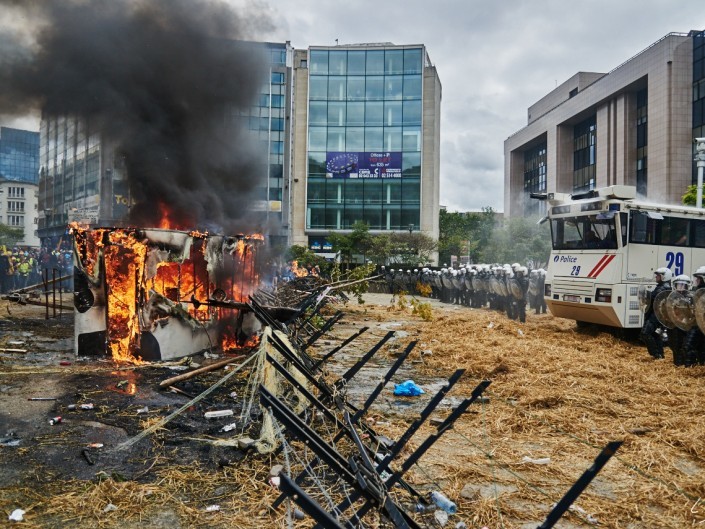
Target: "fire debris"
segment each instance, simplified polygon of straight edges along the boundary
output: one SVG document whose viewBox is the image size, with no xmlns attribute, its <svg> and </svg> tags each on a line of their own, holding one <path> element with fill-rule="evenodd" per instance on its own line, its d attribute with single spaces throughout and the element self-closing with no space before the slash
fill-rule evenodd
<svg viewBox="0 0 705 529">
<path fill-rule="evenodd" d="M 271 323 L 271 331 L 267 330 L 258 350 L 250 356 L 252 364 L 258 364 L 266 350 L 264 368 L 253 370 L 249 376 L 245 390 L 238 386 L 237 394 L 245 396 L 236 411 L 243 417 L 234 438 L 212 443 L 218 448 L 226 447 L 237 439 L 238 448 L 244 445 L 239 442 L 248 440 L 243 434 L 244 424 L 248 425 L 247 434 L 258 439 L 254 446 L 265 451 L 281 446 L 286 470 L 279 481 L 282 491 L 290 486 L 286 476 L 294 476 L 310 466 L 312 470 L 299 488 L 303 492 L 299 496 L 307 504 L 301 506 L 309 515 L 316 516 L 316 512 L 334 510 L 337 504 L 339 510 L 346 514 L 348 510 L 341 505 L 347 498 L 359 495 L 360 499 L 354 500 L 357 510 L 370 508 L 364 504 L 384 500 L 382 513 L 393 517 L 392 523 L 400 527 L 396 511 L 402 516 L 403 522 L 414 528 L 413 522 L 401 512 L 409 512 L 408 501 L 425 501 L 425 493 L 414 494 L 416 482 L 408 484 L 412 490 L 396 487 L 384 489 L 390 477 L 380 473 L 377 478 L 372 472 L 359 443 L 372 443 L 373 453 L 366 454 L 373 466 L 380 464 L 378 453 L 392 453 L 397 446 L 403 449 L 405 434 L 411 428 L 403 428 L 394 444 L 382 442 L 382 437 L 369 427 L 372 421 L 354 423 L 353 418 L 359 410 L 364 412 L 368 405 L 352 406 L 346 400 L 347 390 L 352 387 L 351 381 L 379 350 L 389 344 L 390 338 L 378 347 L 379 342 L 341 376 L 331 380 L 331 374 L 319 369 L 320 361 L 293 344 L 309 342 L 314 335 L 296 322 L 285 324 L 270 320 L 271 316 L 265 308 L 250 301 L 251 309 L 263 322 Z M 182 428 L 175 430 L 164 425 L 155 429 L 149 454 L 152 462 L 144 472 L 168 481 L 178 481 L 191 483 L 201 474 L 198 465 L 182 470 L 170 464 L 167 468 L 157 462 L 167 455 L 159 443 L 189 440 L 185 438 Z M 253 504 L 262 505 L 263 499 L 274 500 L 259 485 L 266 482 L 267 474 L 259 470 L 248 476 L 238 472 L 234 457 L 230 455 L 222 463 L 223 469 L 238 475 L 237 494 L 243 493 L 251 497 L 253 489 L 259 496 Z M 266 426 L 268 411 L 261 413 L 253 404 L 256 400 L 256 390 L 261 379 L 265 379 L 263 394 L 267 398 L 267 392 L 271 393 L 282 405 L 271 399 L 269 403 L 285 421 L 291 421 L 293 425 L 282 428 L 277 421 Z M 110 488 L 120 488 L 128 492 L 133 485 L 120 486 L 115 483 L 109 487 L 102 484 L 95 490 L 107 494 L 101 497 L 104 506 L 107 498 L 126 515 L 137 513 L 125 502 L 117 500 L 119 491 Z M 333 442 L 327 441 L 328 447 L 315 442 L 317 450 L 315 460 L 307 450 L 313 450 L 310 440 L 307 448 L 297 437 L 301 435 L 316 441 L 314 435 L 321 439 L 340 438 Z M 95 414 L 103 420 L 110 420 L 108 410 L 96 399 L 90 399 L 96 403 L 96 409 L 87 411 Z M 450 424 L 446 418 L 441 420 L 439 429 L 426 438 L 435 440 L 443 433 L 448 433 Z M 250 517 L 248 527 L 272 522 L 258 513 Z M 104 451 L 94 462 L 97 468 L 111 456 L 109 451 Z M 358 486 L 349 484 L 351 472 L 356 483 L 365 482 L 372 488 L 361 490 Z M 127 498 L 138 499 L 140 505 L 152 501 L 137 494 L 126 494 Z M 410 457 L 398 463 L 397 472 L 414 463 Z M 378 387 L 383 388 L 395 371 L 390 369 Z M 222 409 L 221 402 L 208 402 L 207 409 Z M 142 430 L 150 428 L 160 418 L 153 416 L 150 425 L 145 420 Z M 146 365 L 133 368 L 133 373 L 146 372 L 150 367 Z M 115 373 L 115 380 L 128 380 L 124 371 Z M 183 413 L 188 414 L 190 408 L 206 402 L 205 395 L 199 403 L 191 403 Z M 193 418 L 186 418 L 180 425 L 194 427 Z M 408 347 L 402 355 L 402 361 L 409 356 L 414 347 Z M 253 455 L 251 464 L 256 467 L 262 456 Z M 215 435 L 212 429 L 207 435 L 199 437 L 204 442 Z M 70 428 L 74 422 L 69 419 L 62 423 L 62 428 Z M 424 512 L 412 516 L 413 520 L 425 519 Z M 208 398 L 215 400 L 223 397 L 214 391 Z M 155 501 L 161 501 L 163 494 L 159 492 L 153 496 Z M 351 512 L 346 519 L 355 525 L 354 516 Z M 135 449 L 144 450 L 144 443 L 136 443 Z M 334 458 L 333 466 L 325 463 L 326 458 Z M 374 401 L 377 388 L 368 395 Z M 411 454 L 418 454 L 419 448 L 411 448 Z M 319 408 L 314 399 L 320 400 L 324 407 Z M 124 413 L 135 414 L 133 406 Z M 234 375 L 230 380 L 236 382 L 241 377 Z M 231 502 L 230 509 L 242 508 Z M 283 368 L 279 368 L 267 356 L 279 363 Z M 303 304 L 316 305 L 309 300 L 304 300 Z M 221 393 L 230 394 L 231 387 Z M 181 420 L 182 416 L 176 416 L 174 422 Z M 437 362 L 438 354 L 431 359 Z M 232 497 L 236 494 L 231 485 Z M 363 335 L 358 330 L 354 336 Z M 426 426 L 419 431 L 429 431 Z M 102 501 L 96 496 L 96 504 Z M 301 315 L 302 320 L 310 315 Z M 203 391 L 192 391 L 200 395 Z M 301 416 L 303 421 L 293 418 Z M 337 432 L 333 437 L 332 428 Z M 452 385 L 452 377 L 447 386 Z M 274 387 L 276 391 L 265 389 Z M 436 370 L 443 366 L 435 365 Z M 291 334 L 295 329 L 297 336 Z M 298 380 L 302 374 L 303 382 Z M 209 497 L 208 505 L 213 503 Z M 449 475 L 454 474 L 447 468 Z M 394 505 L 387 503 L 388 498 Z M 95 513 L 97 519 L 101 513 Z M 389 522 L 382 521 L 383 526 Z M 445 465 L 449 462 L 446 456 Z"/>
<path fill-rule="evenodd" d="M 83 229 L 75 224 L 75 304 L 77 312 L 75 320 L 76 349 L 79 356 L 110 355 L 116 361 L 135 362 L 150 360 L 169 360 L 213 349 L 228 351 L 242 346 L 257 333 L 260 327 L 245 306 L 245 300 L 258 286 L 257 247 L 264 239 L 260 236 L 225 236 L 161 229 L 113 228 Z"/>
</svg>

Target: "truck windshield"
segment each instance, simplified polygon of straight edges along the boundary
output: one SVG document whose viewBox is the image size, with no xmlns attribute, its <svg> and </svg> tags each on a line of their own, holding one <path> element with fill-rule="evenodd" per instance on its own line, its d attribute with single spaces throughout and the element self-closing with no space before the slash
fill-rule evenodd
<svg viewBox="0 0 705 529">
<path fill-rule="evenodd" d="M 551 220 L 552 245 L 554 250 L 589 249 L 617 249 L 618 245 L 617 240 L 616 215 L 597 214 L 574 217 L 555 218 Z"/>
</svg>

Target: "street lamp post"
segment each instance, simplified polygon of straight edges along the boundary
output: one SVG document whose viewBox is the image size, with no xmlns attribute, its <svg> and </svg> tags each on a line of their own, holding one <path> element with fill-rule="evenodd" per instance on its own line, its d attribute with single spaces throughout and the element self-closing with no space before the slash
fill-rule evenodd
<svg viewBox="0 0 705 529">
<path fill-rule="evenodd" d="M 696 206 L 698 208 L 702 208 L 702 198 L 703 174 L 705 170 L 705 138 L 701 137 L 702 138 L 695 138 L 696 148 L 696 153 L 694 159 L 697 165 L 697 183 Z"/>
</svg>

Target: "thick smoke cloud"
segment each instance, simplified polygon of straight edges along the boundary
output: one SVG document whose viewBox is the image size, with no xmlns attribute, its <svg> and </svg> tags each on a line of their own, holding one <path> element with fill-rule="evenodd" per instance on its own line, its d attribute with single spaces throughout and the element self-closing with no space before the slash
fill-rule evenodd
<svg viewBox="0 0 705 529">
<path fill-rule="evenodd" d="M 232 118 L 251 107 L 267 78 L 265 58 L 242 41 L 256 39 L 259 32 L 271 29 L 267 20 L 255 14 L 245 14 L 215 0 L 92 0 L 78 1 L 0 0 L 0 9 L 11 10 L 30 27 L 33 42 L 27 43 L 27 30 L 2 36 L 0 62 L 0 114 L 21 114 L 37 108 L 46 116 L 74 115 L 86 119 L 91 130 L 103 132 L 116 148 L 116 171 L 126 173 L 134 204 L 131 222 L 153 226 L 160 216 L 155 201 L 159 200 L 191 226 L 230 230 L 254 227 L 245 225 L 250 193 L 257 184 L 266 185 L 266 155 Z"/>
</svg>

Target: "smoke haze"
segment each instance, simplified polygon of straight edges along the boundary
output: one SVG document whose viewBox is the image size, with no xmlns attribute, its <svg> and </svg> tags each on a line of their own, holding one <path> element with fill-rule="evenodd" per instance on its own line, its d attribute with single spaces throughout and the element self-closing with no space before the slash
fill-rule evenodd
<svg viewBox="0 0 705 529">
<path fill-rule="evenodd" d="M 238 230 L 255 227 L 245 224 L 247 204 L 252 202 L 249 194 L 257 184 L 266 185 L 266 155 L 243 128 L 235 125 L 232 116 L 249 112 L 267 78 L 265 58 L 242 41 L 257 40 L 257 34 L 271 29 L 268 20 L 256 13 L 244 13 L 216 0 L 61 0 L 0 0 L 4 20 L 11 14 L 17 22 L 16 31 L 0 36 L 0 114 L 19 116 L 39 109 L 44 116 L 75 116 L 86 119 L 91 131 L 100 131 L 116 148 L 116 171 L 126 173 L 134 204 L 130 221 L 147 227 L 158 221 L 157 198 L 190 226 L 211 229 Z"/>
</svg>

